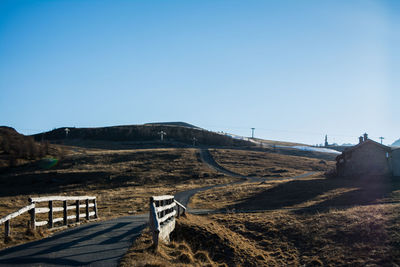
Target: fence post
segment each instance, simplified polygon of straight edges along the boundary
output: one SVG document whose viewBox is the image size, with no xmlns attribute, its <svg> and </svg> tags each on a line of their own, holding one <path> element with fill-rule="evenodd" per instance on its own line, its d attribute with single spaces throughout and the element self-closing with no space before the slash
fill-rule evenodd
<svg viewBox="0 0 400 267">
<path fill-rule="evenodd" d="M 89 212 L 89 199 L 86 199 L 86 220 L 89 220 L 90 219 Z"/>
<path fill-rule="evenodd" d="M 48 205 L 49 209 L 48 219 L 49 221 L 49 228 L 52 228 L 53 226 L 53 201 L 49 201 Z"/>
<path fill-rule="evenodd" d="M 156 206 L 153 197 L 150 197 L 150 227 L 152 234 L 154 247 L 157 248 L 158 246 L 159 236 L 160 232 L 160 228 L 157 217 L 158 217 L 156 209 L 155 210 Z"/>
<path fill-rule="evenodd" d="M 36 230 L 36 217 L 35 208 L 33 208 L 29 211 L 30 215 L 30 227 L 32 230 Z"/>
<path fill-rule="evenodd" d="M 180 205 L 177 205 L 176 203 L 177 209 L 177 218 L 179 218 L 180 214 Z"/>
<path fill-rule="evenodd" d="M 10 235 L 10 220 L 9 220 L 5 222 L 5 242 L 7 242 Z"/>
<path fill-rule="evenodd" d="M 68 224 L 67 215 L 67 202 L 65 199 L 63 202 L 63 224 L 66 225 Z"/>
<path fill-rule="evenodd" d="M 98 213 L 96 199 L 93 200 L 94 205 L 94 209 L 95 215 L 94 215 L 97 220 L 98 216 Z"/>
<path fill-rule="evenodd" d="M 79 200 L 76 200 L 76 222 L 78 223 L 80 219 L 79 217 L 80 215 L 79 204 Z"/>
</svg>

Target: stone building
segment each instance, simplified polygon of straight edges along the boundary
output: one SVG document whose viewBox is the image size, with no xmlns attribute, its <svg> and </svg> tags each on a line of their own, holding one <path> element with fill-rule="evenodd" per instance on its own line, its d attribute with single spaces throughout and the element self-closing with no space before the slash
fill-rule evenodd
<svg viewBox="0 0 400 267">
<path fill-rule="evenodd" d="M 364 134 L 360 139 L 359 144 L 347 149 L 343 151 L 343 153 L 336 158 L 336 168 L 339 176 L 354 176 L 377 175 L 392 175 L 393 171 L 392 156 L 392 149 L 389 147 L 369 139 L 367 134 Z M 397 162 L 396 169 L 399 165 Z"/>
<path fill-rule="evenodd" d="M 392 168 L 393 176 L 400 176 L 400 148 L 397 148 L 392 150 Z"/>
</svg>

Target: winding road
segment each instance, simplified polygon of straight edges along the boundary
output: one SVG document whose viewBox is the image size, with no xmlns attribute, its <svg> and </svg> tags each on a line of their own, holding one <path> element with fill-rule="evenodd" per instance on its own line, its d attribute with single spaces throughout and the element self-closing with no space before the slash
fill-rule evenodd
<svg viewBox="0 0 400 267">
<path fill-rule="evenodd" d="M 148 214 L 129 216 L 106 221 L 89 223 L 81 226 L 56 233 L 53 236 L 36 241 L 13 247 L 0 251 L 0 266 L 117 266 L 120 260 L 141 232 L 146 227 L 148 220 Z M 203 162 L 219 172 L 242 179 L 239 183 L 247 181 L 264 181 L 273 179 L 262 179 L 254 177 L 248 177 L 229 171 L 218 164 L 207 149 L 201 149 L 200 155 Z M 206 190 L 215 187 L 226 186 L 227 184 L 221 185 L 192 189 L 187 191 L 176 193 L 175 198 L 182 204 L 187 206 L 191 197 L 198 192 Z M 294 178 L 299 178 L 311 175 L 312 173 L 308 173 Z"/>
</svg>

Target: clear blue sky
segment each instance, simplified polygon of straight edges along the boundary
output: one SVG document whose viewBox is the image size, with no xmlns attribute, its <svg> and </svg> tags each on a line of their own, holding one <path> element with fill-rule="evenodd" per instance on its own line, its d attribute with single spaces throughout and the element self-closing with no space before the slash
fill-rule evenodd
<svg viewBox="0 0 400 267">
<path fill-rule="evenodd" d="M 357 142 L 357 136 L 367 131 L 373 139 L 383 135 L 387 144 L 400 138 L 400 31 L 400 1 L 222 1 L 216 0 L 204 1 L 110 1 L 90 0 L 46 1 L 0 0 L 0 125 L 12 126 L 26 135 L 59 127 L 91 127 L 166 121 L 185 121 L 210 130 L 223 131 L 249 136 L 251 127 L 256 127 L 255 136 L 267 139 L 294 141 L 311 144 L 322 143 L 324 135 L 328 134 L 330 142 Z"/>
</svg>

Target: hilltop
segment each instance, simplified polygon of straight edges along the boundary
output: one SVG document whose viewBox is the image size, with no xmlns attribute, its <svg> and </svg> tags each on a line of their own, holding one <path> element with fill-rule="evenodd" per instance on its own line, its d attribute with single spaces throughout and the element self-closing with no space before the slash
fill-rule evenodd
<svg viewBox="0 0 400 267">
<path fill-rule="evenodd" d="M 143 125 L 155 126 L 153 125 L 170 126 L 177 126 L 193 128 L 198 129 L 203 129 L 201 128 L 185 122 L 156 122 L 154 123 L 147 123 Z"/>
<path fill-rule="evenodd" d="M 112 149 L 154 147 L 185 147 L 194 145 L 209 146 L 235 146 L 233 147 L 255 146 L 249 141 L 235 139 L 225 135 L 209 131 L 184 122 L 169 122 L 165 123 L 151 123 L 140 125 L 130 125 L 90 128 L 83 128 L 67 127 L 69 131 L 67 136 L 66 127 L 59 128 L 50 131 L 33 135 L 36 140 L 47 140 L 57 142 L 62 142 L 69 145 L 93 147 Z M 163 142 L 160 141 L 160 131 L 165 133 Z M 108 142 L 114 142 L 112 145 Z"/>
</svg>

